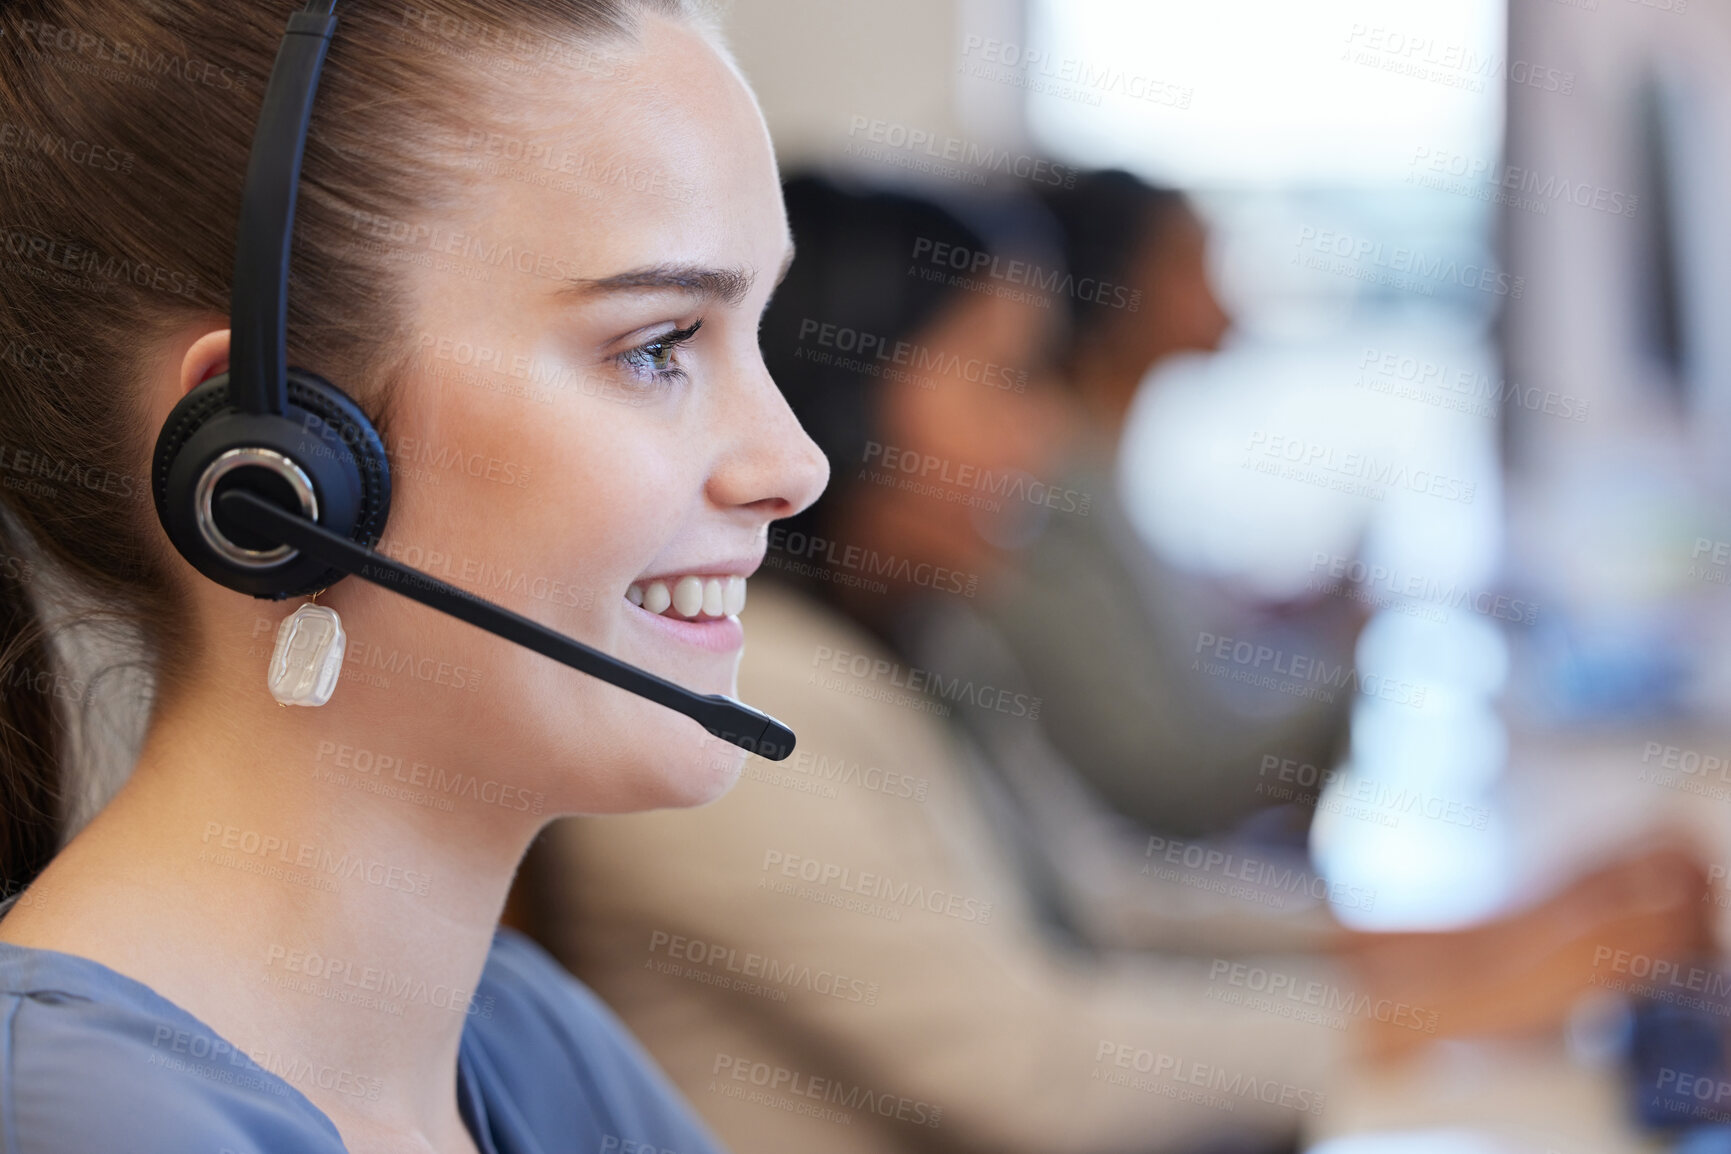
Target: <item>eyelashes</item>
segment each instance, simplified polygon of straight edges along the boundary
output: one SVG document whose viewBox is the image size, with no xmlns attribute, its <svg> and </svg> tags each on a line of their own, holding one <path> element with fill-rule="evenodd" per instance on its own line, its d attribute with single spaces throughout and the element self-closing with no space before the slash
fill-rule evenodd
<svg viewBox="0 0 1731 1154">
<path fill-rule="evenodd" d="M 672 358 L 678 349 L 693 338 L 703 325 L 703 318 L 699 318 L 688 328 L 670 331 L 618 355 L 614 360 L 628 373 L 649 384 L 666 384 L 687 379 L 686 371 Z"/>
</svg>

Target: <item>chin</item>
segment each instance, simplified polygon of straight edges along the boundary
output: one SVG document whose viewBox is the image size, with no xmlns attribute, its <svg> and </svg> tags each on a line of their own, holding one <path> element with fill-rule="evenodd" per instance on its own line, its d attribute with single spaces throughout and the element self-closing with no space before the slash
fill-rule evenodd
<svg viewBox="0 0 1731 1154">
<path fill-rule="evenodd" d="M 668 773 L 665 782 L 670 798 L 661 804 L 667 807 L 697 807 L 709 804 L 721 798 L 731 789 L 740 777 L 748 754 L 743 748 L 728 746 L 718 751 L 708 752 L 695 759 L 690 759 Z"/>
</svg>

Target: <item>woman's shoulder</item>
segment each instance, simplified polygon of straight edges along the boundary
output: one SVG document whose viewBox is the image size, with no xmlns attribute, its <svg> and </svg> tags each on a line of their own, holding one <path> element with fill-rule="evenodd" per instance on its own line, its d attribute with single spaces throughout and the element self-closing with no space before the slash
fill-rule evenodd
<svg viewBox="0 0 1731 1154">
<path fill-rule="evenodd" d="M 470 1069 L 490 1115 L 497 1115 L 501 1102 L 535 1134 L 546 1136 L 589 1135 L 598 1141 L 587 1149 L 666 1149 L 703 1154 L 722 1150 L 668 1078 L 607 1005 L 530 938 L 515 929 L 500 927 L 471 1005 L 464 1046 L 471 1049 Z"/>
<path fill-rule="evenodd" d="M 330 1121 L 284 1079 L 296 1073 L 293 1055 L 243 1054 L 205 1024 L 141 984 L 86 958 L 0 942 L 0 1154 L 69 1154 L 74 1151 L 125 1150 L 146 1154 L 179 1154 L 191 1150 L 239 1154 L 342 1154 L 342 1139 Z"/>
<path fill-rule="evenodd" d="M 747 636 L 737 678 L 744 700 L 755 701 L 789 724 L 796 723 L 783 713 L 805 716 L 808 729 L 817 724 L 854 725 L 881 732 L 883 717 L 905 715 L 899 707 L 921 695 L 918 674 L 902 665 L 888 646 L 855 620 L 791 582 L 771 577 L 752 589 L 751 598 L 740 617 Z"/>
<path fill-rule="evenodd" d="M 333 1123 L 291 1083 L 326 1086 L 340 1082 L 344 1073 L 278 1053 L 244 1053 L 194 1016 L 144 985 L 88 958 L 0 942 L 0 1154 L 70 1154 L 123 1149 L 141 1154 L 341 1154 L 344 1145 Z M 591 1149 L 669 1149 L 698 1154 L 721 1150 L 659 1068 L 600 999 L 521 932 L 500 927 L 470 1005 L 463 1043 L 468 1079 L 495 1124 L 534 1133 L 547 1149 L 575 1149 L 592 1136 Z"/>
<path fill-rule="evenodd" d="M 943 720 L 960 708 L 974 708 L 992 688 L 957 676 L 957 670 L 916 667 L 861 624 L 793 584 L 772 578 L 752 598 L 741 617 L 747 640 L 738 670 L 739 697 L 771 712 L 800 735 L 793 760 L 783 768 L 803 768 L 812 757 L 846 754 L 849 761 L 876 756 L 879 765 L 912 772 L 916 766 L 941 775 L 959 757 L 953 732 Z"/>
<path fill-rule="evenodd" d="M 747 638 L 746 654 L 764 650 L 807 649 L 814 640 L 825 645 L 878 655 L 884 647 L 868 631 L 791 579 L 766 576 L 750 586 L 750 598 L 740 616 Z"/>
</svg>

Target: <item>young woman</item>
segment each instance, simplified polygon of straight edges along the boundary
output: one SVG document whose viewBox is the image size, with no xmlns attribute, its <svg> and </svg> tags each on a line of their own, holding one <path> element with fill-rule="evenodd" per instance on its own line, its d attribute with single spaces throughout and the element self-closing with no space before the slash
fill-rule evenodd
<svg viewBox="0 0 1731 1154">
<path fill-rule="evenodd" d="M 289 603 L 253 599 L 202 577 L 171 548 L 150 504 L 149 457 L 158 428 L 183 394 L 227 367 L 229 289 L 241 188 L 265 79 L 297 0 L 19 0 L 0 15 L 0 218 L 5 232 L 0 281 L 0 525 L 0 866 L 10 905 L 0 929 L 0 1151 L 392 1151 L 715 1150 L 713 1140 L 608 1010 L 522 936 L 496 929 L 509 884 L 530 841 L 552 817 L 704 804 L 729 789 L 745 757 L 680 715 L 370 584 L 342 580 L 317 598 L 340 615 L 350 639 L 335 694 L 320 708 L 283 708 L 266 687 L 266 657 Z M 827 482 L 827 463 L 793 418 L 758 354 L 757 322 L 792 254 L 771 146 L 754 99 L 705 19 L 678 0 L 354 0 L 343 4 L 314 108 L 293 243 L 288 360 L 338 383 L 374 417 L 394 469 L 394 509 L 379 549 L 699 693 L 734 693 L 744 579 L 762 562 L 769 523 L 811 505 Z M 105 683 L 78 676 L 60 636 L 81 619 L 139 646 L 152 688 L 136 758 L 123 786 L 82 829 L 78 717 Z"/>
</svg>

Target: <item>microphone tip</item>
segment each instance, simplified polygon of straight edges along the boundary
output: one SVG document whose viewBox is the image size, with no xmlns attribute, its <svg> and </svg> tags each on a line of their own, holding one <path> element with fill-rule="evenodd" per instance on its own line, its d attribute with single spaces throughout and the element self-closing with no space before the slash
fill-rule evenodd
<svg viewBox="0 0 1731 1154">
<path fill-rule="evenodd" d="M 720 705 L 725 712 L 720 718 L 702 723 L 711 735 L 738 746 L 772 761 L 782 761 L 790 755 L 796 742 L 796 737 L 792 730 L 771 716 L 723 695 L 712 695 L 709 700 Z M 736 727 L 744 720 L 751 732 L 743 732 Z"/>
<path fill-rule="evenodd" d="M 762 735 L 757 739 L 755 751 L 761 756 L 771 761 L 782 761 L 790 755 L 796 742 L 796 736 L 790 728 L 772 718 L 768 720 Z"/>
</svg>

